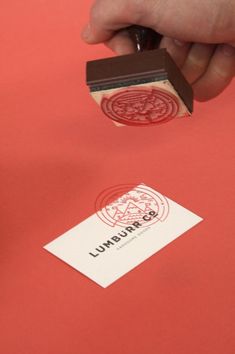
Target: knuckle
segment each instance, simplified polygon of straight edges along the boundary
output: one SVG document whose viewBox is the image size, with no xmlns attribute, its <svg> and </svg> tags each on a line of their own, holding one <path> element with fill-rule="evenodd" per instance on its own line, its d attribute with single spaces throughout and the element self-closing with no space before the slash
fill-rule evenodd
<svg viewBox="0 0 235 354">
<path fill-rule="evenodd" d="M 216 64 L 213 68 L 214 75 L 221 81 L 221 80 L 224 81 L 229 81 L 233 78 L 235 73 L 234 74 L 234 69 L 233 71 L 229 70 L 225 70 L 220 66 L 216 66 Z M 235 66 L 235 63 L 234 64 Z"/>
<path fill-rule="evenodd" d="M 235 75 L 235 56 L 233 52 L 225 53 L 224 51 L 229 49 L 229 47 L 226 49 L 226 46 L 222 45 L 218 46 L 217 51 L 215 54 L 215 59 L 212 65 L 212 72 L 213 70 L 215 76 L 219 79 L 225 81 L 231 80 Z"/>
<path fill-rule="evenodd" d="M 207 66 L 207 64 L 204 60 L 200 60 L 200 59 L 193 56 L 189 56 L 187 59 L 188 63 L 188 65 L 192 71 L 199 73 L 204 72 Z"/>
</svg>

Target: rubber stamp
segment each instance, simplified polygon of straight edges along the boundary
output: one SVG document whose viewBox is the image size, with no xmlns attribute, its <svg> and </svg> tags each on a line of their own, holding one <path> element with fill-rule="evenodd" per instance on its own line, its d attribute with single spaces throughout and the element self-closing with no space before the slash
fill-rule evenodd
<svg viewBox="0 0 235 354">
<path fill-rule="evenodd" d="M 169 54 L 166 49 L 157 49 L 160 39 L 159 35 L 152 30 L 137 26 L 131 26 L 129 29 L 130 36 L 135 44 L 136 52 L 132 54 L 103 59 L 91 61 L 87 62 L 87 85 L 89 86 L 91 95 L 100 106 L 104 114 L 116 124 L 136 126 L 143 126 L 168 122 L 174 118 L 189 116 L 193 113 L 193 90 Z"/>
</svg>

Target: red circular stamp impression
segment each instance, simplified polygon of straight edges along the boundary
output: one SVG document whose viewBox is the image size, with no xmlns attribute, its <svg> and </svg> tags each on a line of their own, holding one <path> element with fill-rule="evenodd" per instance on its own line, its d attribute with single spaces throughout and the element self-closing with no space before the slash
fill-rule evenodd
<svg viewBox="0 0 235 354">
<path fill-rule="evenodd" d="M 105 115 L 118 122 L 127 125 L 133 125 L 138 126 L 164 123 L 176 117 L 179 111 L 179 100 L 172 94 L 162 89 L 141 87 L 135 88 L 131 87 L 117 92 L 110 96 L 104 96 L 101 102 L 101 107 Z"/>
<path fill-rule="evenodd" d="M 160 221 L 164 221 L 167 217 L 169 213 L 169 205 L 167 199 L 159 193 L 144 185 L 139 185 L 139 186 L 128 184 L 130 185 L 118 185 L 107 189 L 100 194 L 97 199 L 95 205 L 97 215 L 103 222 L 112 227 L 118 226 L 125 227 L 134 223 L 137 222 L 143 227 L 147 227 Z"/>
</svg>

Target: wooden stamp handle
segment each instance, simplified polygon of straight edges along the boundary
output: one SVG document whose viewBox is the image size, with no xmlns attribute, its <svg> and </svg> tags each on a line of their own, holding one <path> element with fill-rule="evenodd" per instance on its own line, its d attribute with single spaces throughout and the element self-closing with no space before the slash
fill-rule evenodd
<svg viewBox="0 0 235 354">
<path fill-rule="evenodd" d="M 136 25 L 135 25 L 128 27 L 128 31 L 133 42 L 135 46 L 135 48 L 137 52 L 141 52 L 146 50 L 157 49 L 159 45 L 162 37 L 160 34 L 149 28 L 144 27 Z"/>
</svg>

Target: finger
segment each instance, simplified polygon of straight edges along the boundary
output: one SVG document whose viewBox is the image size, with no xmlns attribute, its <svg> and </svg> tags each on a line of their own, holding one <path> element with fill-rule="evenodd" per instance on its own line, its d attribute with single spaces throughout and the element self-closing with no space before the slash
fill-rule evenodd
<svg viewBox="0 0 235 354">
<path fill-rule="evenodd" d="M 105 45 L 115 52 L 119 55 L 123 55 L 132 53 L 135 51 L 135 47 L 132 40 L 131 39 L 128 32 L 124 30 L 123 30 L 121 31 L 120 31 L 109 40 L 105 42 Z"/>
<path fill-rule="evenodd" d="M 191 46 L 191 44 L 167 37 L 163 37 L 163 38 L 160 44 L 160 48 L 166 48 L 168 52 L 171 56 L 179 68 L 181 68 L 183 65 L 187 57 L 187 55 Z"/>
<path fill-rule="evenodd" d="M 110 0 L 97 0 L 92 7 L 90 17 L 90 24 L 83 33 L 83 39 L 89 43 L 97 43 L 106 41 L 110 39 L 114 32 L 131 24 L 136 24 L 149 27 L 166 36 L 188 42 L 207 42 L 211 43 L 228 42 L 234 41 L 235 33 L 235 23 L 234 19 L 235 7 L 235 2 L 230 2 L 230 7 L 226 6 L 215 6 L 213 9 L 205 0 L 190 0 L 190 7 L 185 0 L 172 0 L 168 2 L 166 8 L 166 0 L 150 0 L 146 1 L 136 0 L 117 0 L 110 2 Z"/>
<path fill-rule="evenodd" d="M 228 85 L 231 81 L 235 74 L 235 48 L 231 46 L 227 45 L 219 45 L 211 59 L 210 63 L 206 72 L 193 86 L 194 93 L 197 100 L 202 101 L 208 100 L 215 97 L 223 91 Z"/>
<path fill-rule="evenodd" d="M 204 44 L 198 43 L 194 43 L 196 44 L 193 44 L 189 52 L 184 64 L 182 68 L 182 72 L 185 77 L 190 84 L 192 84 L 202 76 L 206 71 L 209 64 L 211 58 L 215 49 L 215 45 Z"/>
</svg>

